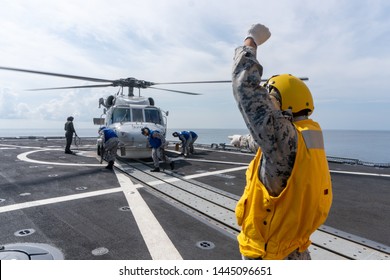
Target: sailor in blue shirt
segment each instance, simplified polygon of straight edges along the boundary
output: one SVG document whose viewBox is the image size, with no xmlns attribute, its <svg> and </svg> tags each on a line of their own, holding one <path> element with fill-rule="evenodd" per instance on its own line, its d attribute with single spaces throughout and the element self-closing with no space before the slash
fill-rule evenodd
<svg viewBox="0 0 390 280">
<path fill-rule="evenodd" d="M 197 140 L 198 136 L 195 132 L 191 131 L 183 131 L 179 132 L 175 132 L 172 134 L 174 137 L 178 137 L 181 141 L 182 151 L 182 156 L 183 154 L 186 158 L 189 154 L 193 154 L 194 152 L 194 147 L 193 145 L 196 140 Z"/>
<path fill-rule="evenodd" d="M 113 166 L 116 158 L 119 141 L 118 137 L 115 131 L 109 128 L 105 127 L 101 127 L 99 130 L 99 134 L 101 135 L 103 146 L 105 153 L 105 158 L 108 162 L 108 164 L 105 169 L 113 170 Z"/>
<path fill-rule="evenodd" d="M 152 157 L 154 165 L 154 169 L 151 170 L 151 172 L 158 172 L 160 171 L 159 164 L 159 158 L 170 165 L 172 171 L 174 168 L 174 162 L 167 156 L 166 156 L 164 148 L 165 146 L 166 141 L 164 135 L 162 135 L 159 131 L 155 130 L 154 131 L 149 129 L 148 127 L 145 127 L 140 130 L 143 135 L 148 137 L 148 141 L 150 145 L 152 148 Z"/>
</svg>

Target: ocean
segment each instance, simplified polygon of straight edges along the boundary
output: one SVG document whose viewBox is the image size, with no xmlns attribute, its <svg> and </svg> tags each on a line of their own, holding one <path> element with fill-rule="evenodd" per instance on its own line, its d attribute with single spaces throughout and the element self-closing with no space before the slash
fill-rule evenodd
<svg viewBox="0 0 390 280">
<path fill-rule="evenodd" d="M 390 164 L 390 131 L 351 130 L 323 130 L 326 153 L 328 156 L 355 159 L 366 162 L 377 163 L 381 163 Z M 230 144 L 228 136 L 236 134 L 246 134 L 249 132 L 245 129 L 193 129 L 199 136 L 197 142 L 202 144 L 223 143 Z M 59 129 L 0 129 L 0 137 L 7 137 L 40 136 L 47 137 L 64 136 L 63 130 Z M 90 128 L 78 129 L 76 126 L 76 131 L 80 137 L 93 137 L 97 136 L 97 128 Z M 177 141 L 177 138 L 172 137 L 172 132 L 184 130 L 185 129 L 168 129 L 167 139 Z"/>
</svg>

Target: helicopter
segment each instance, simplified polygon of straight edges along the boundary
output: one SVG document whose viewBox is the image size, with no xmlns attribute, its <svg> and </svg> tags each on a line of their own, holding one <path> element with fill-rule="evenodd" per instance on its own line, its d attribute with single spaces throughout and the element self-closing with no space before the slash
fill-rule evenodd
<svg viewBox="0 0 390 280">
<path fill-rule="evenodd" d="M 155 87 L 156 85 L 193 84 L 231 83 L 231 80 L 199 81 L 171 82 L 158 83 L 137 79 L 132 77 L 128 78 L 113 80 L 48 72 L 0 66 L 0 70 L 4 70 L 13 71 L 75 79 L 104 84 L 98 84 L 75 86 L 58 87 L 30 89 L 30 91 L 69 89 L 84 88 L 115 87 L 120 88 L 116 94 L 110 95 L 106 98 L 100 98 L 98 105 L 100 109 L 103 105 L 103 114 L 99 117 L 93 119 L 93 124 L 106 127 L 113 129 L 116 133 L 120 141 L 120 157 L 132 159 L 148 158 L 151 154 L 151 149 L 145 136 L 141 135 L 141 128 L 146 127 L 152 130 L 157 130 L 165 136 L 167 131 L 167 119 L 169 112 L 163 110 L 155 105 L 153 98 L 141 96 L 141 89 L 145 89 L 149 88 L 166 91 L 190 95 L 201 95 L 199 93 Z M 98 136 L 97 143 L 97 154 L 101 157 L 102 145 L 102 140 Z M 139 90 L 139 95 L 135 97 L 134 92 L 135 87 Z M 123 88 L 128 88 L 128 92 L 125 96 Z M 301 77 L 300 80 L 308 80 L 308 77 Z M 261 82 L 265 82 L 269 79 L 262 79 Z"/>
<path fill-rule="evenodd" d="M 100 98 L 98 104 L 99 108 L 103 108 L 103 114 L 99 117 L 93 118 L 93 124 L 106 127 L 113 129 L 116 133 L 120 141 L 120 157 L 132 159 L 146 158 L 151 156 L 151 149 L 145 136 L 141 135 L 141 128 L 147 127 L 153 130 L 157 130 L 165 136 L 167 131 L 167 118 L 169 113 L 156 106 L 153 98 L 141 96 L 141 89 L 153 88 L 154 89 L 190 95 L 200 95 L 200 93 L 169 89 L 157 87 L 154 85 L 169 84 L 193 84 L 216 83 L 229 83 L 232 81 L 206 81 L 184 82 L 172 82 L 158 83 L 132 78 L 128 78 L 113 80 L 104 79 L 40 71 L 17 68 L 5 67 L 0 66 L 0 70 L 5 70 L 52 76 L 67 78 L 99 83 L 104 84 L 98 84 L 74 86 L 28 89 L 31 91 L 70 89 L 83 88 L 114 87 L 119 87 L 118 92 L 105 98 Z M 101 157 L 102 145 L 102 140 L 98 136 L 97 143 L 97 154 Z M 138 88 L 139 93 L 138 96 L 134 96 L 134 89 Z M 127 96 L 124 92 L 123 88 L 128 88 Z"/>
</svg>

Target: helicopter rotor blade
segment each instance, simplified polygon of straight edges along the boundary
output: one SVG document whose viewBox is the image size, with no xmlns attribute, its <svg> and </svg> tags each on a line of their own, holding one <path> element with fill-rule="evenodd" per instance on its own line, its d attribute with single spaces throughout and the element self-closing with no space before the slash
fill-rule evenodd
<svg viewBox="0 0 390 280">
<path fill-rule="evenodd" d="M 38 89 L 29 89 L 29 91 L 50 90 L 61 89 L 88 88 L 109 87 L 107 86 L 117 87 L 117 86 L 133 88 L 150 88 L 192 95 L 201 95 L 201 94 L 192 92 L 159 88 L 153 87 L 154 85 L 183 84 L 204 84 L 227 83 L 231 83 L 231 80 L 225 80 L 203 81 L 181 82 L 173 82 L 157 83 L 140 80 L 134 78 L 130 78 L 114 80 L 103 79 L 81 76 L 72 75 L 50 72 L 39 71 L 26 69 L 7 67 L 0 66 L 0 70 L 16 71 L 21 72 L 44 75 L 81 80 L 93 82 L 109 82 L 110 84 L 77 86 L 63 87 L 42 88 Z M 308 80 L 307 76 L 298 78 L 304 81 Z M 261 82 L 265 82 L 269 79 L 261 79 Z"/>
<path fill-rule="evenodd" d="M 199 84 L 216 83 L 230 83 L 233 81 L 229 80 L 218 80 L 220 81 L 216 80 L 218 81 L 201 81 L 185 82 L 173 82 L 157 83 L 153 83 L 153 85 L 170 84 Z"/>
<path fill-rule="evenodd" d="M 175 90 L 160 88 L 153 87 L 149 87 L 147 88 L 161 90 L 166 91 L 180 93 L 191 95 L 203 95 L 199 93 L 198 93 L 183 91 Z"/>
<path fill-rule="evenodd" d="M 307 77 L 298 77 L 300 80 L 305 81 L 309 80 L 309 78 Z M 262 82 L 266 82 L 270 79 L 261 79 Z"/>
<path fill-rule="evenodd" d="M 93 85 L 77 86 L 61 87 L 45 88 L 31 89 L 27 89 L 27 91 L 37 91 L 50 90 L 65 89 L 69 89 L 86 88 L 94 88 L 103 87 L 114 86 L 111 84 L 104 84 L 102 85 Z"/>
<path fill-rule="evenodd" d="M 153 82 L 152 84 L 154 85 L 171 84 L 204 84 L 221 83 L 230 83 L 233 81 L 229 80 L 217 80 L 213 81 L 201 81 L 183 82 L 171 82 L 157 83 Z M 307 77 L 299 77 L 299 79 L 304 81 L 309 80 Z M 261 82 L 265 82 L 269 80 L 267 79 L 261 79 Z"/>
<path fill-rule="evenodd" d="M 113 80 L 102 79 L 89 77 L 80 76 L 64 74 L 49 72 L 39 71 L 24 69 L 18 68 L 4 67 L 0 66 L 0 69 L 3 70 L 15 71 L 22 72 L 30 73 L 35 74 L 45 75 L 54 76 L 66 78 L 82 80 L 94 82 L 113 82 Z"/>
</svg>

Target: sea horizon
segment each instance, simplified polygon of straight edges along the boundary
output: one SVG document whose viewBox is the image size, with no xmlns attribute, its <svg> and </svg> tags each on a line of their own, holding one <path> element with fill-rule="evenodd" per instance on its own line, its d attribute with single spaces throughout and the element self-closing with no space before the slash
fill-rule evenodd
<svg viewBox="0 0 390 280">
<path fill-rule="evenodd" d="M 368 162 L 390 164 L 390 148 L 388 144 L 390 141 L 390 131 L 386 130 L 359 130 L 353 129 L 349 130 L 337 129 L 324 129 L 323 132 L 326 152 L 328 156 L 355 159 Z M 197 143 L 204 144 L 222 143 L 229 144 L 230 142 L 228 136 L 236 134 L 243 135 L 248 134 L 248 130 L 243 128 L 195 128 L 191 129 L 199 134 Z M 0 128 L 0 138 L 31 137 L 64 137 L 64 130 L 57 128 L 42 128 L 18 129 Z M 97 137 L 97 127 L 95 128 L 75 128 L 79 137 Z M 181 128 L 169 128 L 167 132 L 167 141 L 178 141 L 171 135 L 175 131 L 188 130 Z"/>
</svg>

